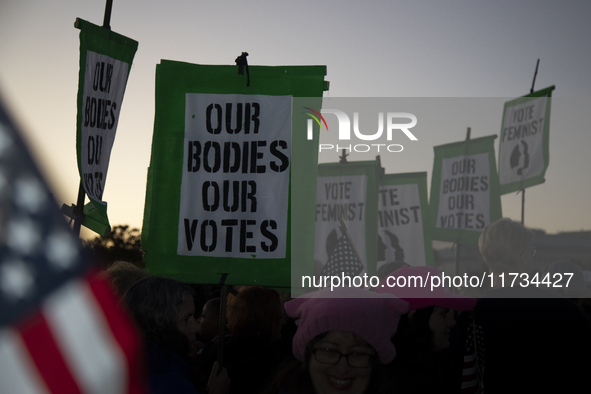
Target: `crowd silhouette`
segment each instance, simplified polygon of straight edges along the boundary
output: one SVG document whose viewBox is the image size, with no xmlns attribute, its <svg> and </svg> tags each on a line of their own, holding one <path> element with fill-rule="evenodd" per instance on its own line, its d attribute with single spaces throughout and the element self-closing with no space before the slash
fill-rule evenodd
<svg viewBox="0 0 591 394">
<path fill-rule="evenodd" d="M 577 392 L 586 385 L 586 374 L 591 368 L 591 325 L 579 301 L 587 295 L 581 268 L 568 261 L 560 261 L 550 267 L 548 273 L 573 273 L 573 286 L 557 292 L 552 288 L 503 286 L 499 279 L 505 273 L 530 273 L 533 266 L 532 232 L 510 219 L 501 219 L 485 227 L 479 241 L 479 249 L 494 279 L 494 287 L 479 299 L 457 294 L 445 288 L 397 287 L 323 289 L 293 299 L 287 294 L 259 286 L 235 286 L 226 299 L 226 326 L 220 331 L 220 310 L 223 303 L 217 286 L 187 285 L 172 279 L 150 276 L 132 264 L 117 262 L 104 272 L 142 333 L 148 369 L 148 384 L 152 393 L 263 393 L 268 394 L 393 393 Z M 434 267 L 411 267 L 404 264 L 382 278 L 425 277 L 442 274 Z"/>
</svg>

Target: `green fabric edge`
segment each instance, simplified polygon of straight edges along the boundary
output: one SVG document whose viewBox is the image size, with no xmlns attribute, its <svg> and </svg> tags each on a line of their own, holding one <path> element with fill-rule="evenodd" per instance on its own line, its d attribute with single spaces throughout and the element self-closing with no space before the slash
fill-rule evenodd
<svg viewBox="0 0 591 394">
<path fill-rule="evenodd" d="M 83 211 L 84 216 L 81 224 L 87 228 L 93 231 L 101 236 L 106 236 L 110 233 L 111 229 L 110 225 L 107 219 L 105 222 L 105 216 L 98 212 L 93 204 L 89 202 L 84 206 Z M 61 208 L 61 212 L 66 216 L 73 220 L 74 218 L 74 206 L 70 206 L 63 204 Z"/>
</svg>

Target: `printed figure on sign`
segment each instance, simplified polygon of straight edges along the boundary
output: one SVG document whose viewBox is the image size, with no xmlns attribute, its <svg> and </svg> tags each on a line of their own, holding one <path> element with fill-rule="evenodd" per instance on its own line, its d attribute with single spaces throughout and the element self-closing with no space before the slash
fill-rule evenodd
<svg viewBox="0 0 591 394">
<path fill-rule="evenodd" d="M 389 241 L 389 246 L 385 243 L 380 235 L 378 235 L 378 262 L 386 261 L 386 251 L 391 247 L 394 251 L 394 262 L 404 262 L 404 249 L 401 247 L 399 239 L 396 235 L 389 231 L 385 229 L 384 233 Z"/>
<path fill-rule="evenodd" d="M 529 167 L 529 160 L 530 156 L 528 152 L 528 145 L 524 140 L 520 141 L 520 142 L 524 149 L 520 150 L 520 145 L 516 145 L 511 154 L 510 159 L 510 165 L 511 169 L 516 169 L 516 175 L 522 175 L 523 171 Z"/>
</svg>

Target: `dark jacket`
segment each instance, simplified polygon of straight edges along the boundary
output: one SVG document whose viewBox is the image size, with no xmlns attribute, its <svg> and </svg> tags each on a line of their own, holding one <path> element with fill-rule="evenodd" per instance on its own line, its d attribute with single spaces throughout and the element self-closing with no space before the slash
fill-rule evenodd
<svg viewBox="0 0 591 394">
<path fill-rule="evenodd" d="M 246 340 L 238 341 L 233 338 L 224 344 L 224 366 L 228 370 L 228 375 L 232 382 L 230 393 L 258 393 L 267 388 L 274 375 L 275 371 L 281 362 L 279 344 L 268 345 L 254 341 L 250 341 Z M 210 371 L 217 356 L 217 351 L 218 345 L 217 341 L 212 341 L 206 346 L 198 357 L 197 363 L 200 370 L 206 371 Z"/>
<path fill-rule="evenodd" d="M 165 349 L 153 342 L 148 341 L 148 377 L 150 390 L 151 394 L 166 394 L 170 393 L 181 394 L 198 394 L 197 390 L 191 381 L 191 373 L 189 365 L 177 354 L 169 350 Z"/>
<path fill-rule="evenodd" d="M 580 310 L 568 299 L 554 297 L 542 289 L 505 289 L 492 290 L 486 297 L 479 300 L 475 308 L 475 320 L 482 330 L 484 338 L 484 389 L 486 393 L 529 392 L 575 392 L 585 384 L 588 372 L 591 368 L 591 333 L 589 324 Z"/>
</svg>

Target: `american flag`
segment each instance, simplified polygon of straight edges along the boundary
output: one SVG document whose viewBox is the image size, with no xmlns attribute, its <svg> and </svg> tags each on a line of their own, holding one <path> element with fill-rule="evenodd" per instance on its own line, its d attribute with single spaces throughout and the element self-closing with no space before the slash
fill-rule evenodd
<svg viewBox="0 0 591 394">
<path fill-rule="evenodd" d="M 22 140 L 17 129 L 0 101 L 0 394 L 43 393 L 145 393 L 145 370 L 140 360 L 140 344 L 135 330 L 128 317 L 121 309 L 109 285 L 95 276 L 96 272 L 84 258 L 82 247 L 67 225 Z"/>
<path fill-rule="evenodd" d="M 349 276 L 355 276 L 360 274 L 363 270 L 364 266 L 357 256 L 346 234 L 343 234 L 339 240 L 332 254 L 323 268 L 321 272 L 321 276 L 339 276 L 343 274 Z"/>
<path fill-rule="evenodd" d="M 474 322 L 473 312 L 470 315 L 466 339 L 464 357 L 461 394 L 484 393 L 483 376 L 485 361 L 484 356 L 485 352 L 484 341 L 484 335 L 481 327 Z"/>
</svg>

